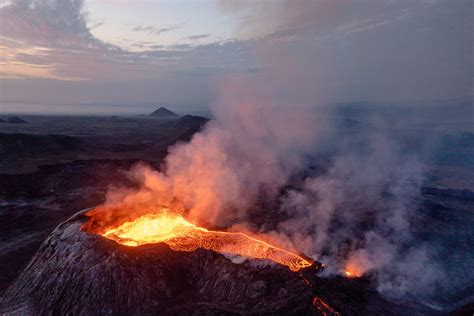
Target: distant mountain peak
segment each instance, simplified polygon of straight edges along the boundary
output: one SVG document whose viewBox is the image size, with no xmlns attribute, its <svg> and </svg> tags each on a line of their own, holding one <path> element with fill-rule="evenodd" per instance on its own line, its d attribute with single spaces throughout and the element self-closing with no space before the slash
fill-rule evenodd
<svg viewBox="0 0 474 316">
<path fill-rule="evenodd" d="M 179 115 L 164 107 L 161 107 L 148 115 L 150 116 L 165 118 L 175 118 L 179 117 Z"/>
<path fill-rule="evenodd" d="M 18 117 L 8 117 L 7 122 L 11 124 L 22 124 L 27 123 L 26 121 Z"/>
</svg>

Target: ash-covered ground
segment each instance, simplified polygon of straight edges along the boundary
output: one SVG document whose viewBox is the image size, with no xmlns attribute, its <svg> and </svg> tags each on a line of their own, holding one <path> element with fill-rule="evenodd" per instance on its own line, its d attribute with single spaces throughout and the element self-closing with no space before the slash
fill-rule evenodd
<svg viewBox="0 0 474 316">
<path fill-rule="evenodd" d="M 190 116 L 168 119 L 148 117 L 75 117 L 19 116 L 27 123 L 17 124 L 0 123 L 0 296 L 11 285 L 55 227 L 80 210 L 101 204 L 110 186 L 133 186 L 124 173 L 139 161 L 144 161 L 159 170 L 169 146 L 181 141 L 187 141 L 206 123 L 206 119 Z M 444 120 L 440 120 L 441 109 L 423 113 L 400 113 L 394 121 L 384 121 L 387 133 L 401 145 L 403 151 L 417 153 L 424 164 L 424 174 L 420 191 L 413 193 L 417 208 L 408 215 L 414 238 L 432 245 L 431 260 L 436 262 L 443 274 L 441 286 L 432 294 L 419 300 L 415 297 L 410 301 L 427 304 L 427 310 L 417 309 L 421 314 L 438 312 L 467 311 L 473 308 L 474 300 L 474 170 L 474 134 L 471 110 L 467 111 L 463 120 L 445 115 Z M 311 167 L 301 174 L 296 174 L 292 184 L 297 190 L 303 178 L 309 175 L 316 177 L 327 175 L 338 153 L 338 144 L 343 142 L 356 151 L 362 147 L 364 137 L 379 127 L 374 125 L 371 117 L 375 115 L 383 116 L 388 113 L 375 113 L 371 107 L 352 104 L 343 106 L 331 118 L 335 127 L 312 160 Z M 360 293 L 368 289 L 375 291 L 369 275 L 362 280 L 334 282 L 342 277 L 329 276 L 318 283 L 320 291 L 325 293 L 323 299 L 332 306 L 345 306 L 353 300 L 353 306 L 365 305 L 364 300 L 376 297 Z M 259 208 L 267 212 L 253 212 L 249 215 L 255 224 L 277 227 L 281 214 L 269 212 L 279 201 L 267 201 L 263 199 Z M 347 314 L 356 314 L 362 307 L 358 310 L 347 310 Z"/>
</svg>

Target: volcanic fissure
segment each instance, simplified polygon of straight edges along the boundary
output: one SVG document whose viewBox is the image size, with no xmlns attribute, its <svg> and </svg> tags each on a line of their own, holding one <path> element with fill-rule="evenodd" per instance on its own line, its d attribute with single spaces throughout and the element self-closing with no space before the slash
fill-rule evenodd
<svg viewBox="0 0 474 316">
<path fill-rule="evenodd" d="M 313 264 L 314 260 L 303 255 L 294 253 L 265 241 L 241 232 L 231 232 L 210 230 L 196 225 L 187 220 L 184 216 L 166 207 L 162 207 L 159 212 L 148 213 L 131 220 L 127 219 L 109 224 L 97 219 L 94 212 L 89 213 L 90 219 L 81 229 L 90 233 L 94 233 L 127 246 L 139 246 L 145 244 L 164 242 L 176 251 L 193 251 L 199 248 L 206 249 L 221 253 L 226 253 L 253 258 L 267 259 L 287 267 L 293 271 L 297 271 Z"/>
</svg>

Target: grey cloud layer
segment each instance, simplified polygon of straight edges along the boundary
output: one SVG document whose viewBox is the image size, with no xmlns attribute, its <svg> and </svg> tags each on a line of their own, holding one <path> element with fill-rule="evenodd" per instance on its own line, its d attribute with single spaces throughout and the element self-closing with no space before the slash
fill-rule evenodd
<svg viewBox="0 0 474 316">
<path fill-rule="evenodd" d="M 473 15 L 472 4 L 470 0 L 449 1 L 445 0 L 433 1 L 283 1 L 251 3 L 246 1 L 221 1 L 218 6 L 224 14 L 230 14 L 240 22 L 236 37 L 243 39 L 202 45 L 189 44 L 208 38 L 207 34 L 189 35 L 186 43 L 165 47 L 158 43 L 132 43 L 135 48 L 149 50 L 142 53 L 133 53 L 101 41 L 93 36 L 87 26 L 87 17 L 82 0 L 15 0 L 0 10 L 2 45 L 18 52 L 2 59 L 8 63 L 18 62 L 37 67 L 49 67 L 51 77 L 114 81 L 118 80 L 145 81 L 153 78 L 161 83 L 170 77 L 169 84 L 177 81 L 173 74 L 188 75 L 190 80 L 213 81 L 215 76 L 234 71 L 257 74 L 273 63 L 257 58 L 259 50 L 273 48 L 273 53 L 264 57 L 279 59 L 278 54 L 308 61 L 304 64 L 291 62 L 289 57 L 284 73 L 273 73 L 284 87 L 286 82 L 298 81 L 300 86 L 291 86 L 291 95 L 298 94 L 304 95 L 306 99 L 320 102 L 346 100 L 403 100 L 463 97 L 473 94 L 472 73 L 472 27 Z M 147 25 L 134 27 L 136 31 L 160 34 L 178 29 L 182 24 L 162 28 Z M 208 100 L 213 96 L 208 88 L 193 96 L 200 100 Z M 25 50 L 28 45 L 45 47 L 50 50 L 41 53 Z M 119 101 L 115 96 L 91 95 L 87 98 L 106 99 L 110 102 Z M 46 98 L 32 92 L 31 97 L 23 93 L 13 98 Z M 152 94 L 142 94 L 140 102 L 152 102 Z M 57 82 L 50 82 L 52 92 Z M 182 91 L 178 84 L 172 91 Z M 136 84 L 130 83 L 130 89 L 135 89 Z M 15 81 L 14 85 L 23 85 L 21 81 Z M 151 88 L 155 83 L 146 83 Z M 197 93 L 191 89 L 186 93 Z M 81 90 L 81 82 L 76 89 Z"/>
<path fill-rule="evenodd" d="M 3 55 L 3 61 L 12 65 L 23 64 L 22 72 L 13 75 L 14 77 L 77 80 L 128 81 L 162 80 L 159 78 L 172 77 L 174 73 L 179 73 L 181 77 L 187 70 L 194 78 L 196 73 L 207 75 L 215 71 L 220 73 L 225 68 L 234 68 L 239 57 L 232 53 L 240 43 L 212 43 L 202 47 L 196 47 L 190 44 L 165 47 L 157 42 L 134 42 L 133 47 L 144 49 L 148 52 L 129 52 L 117 46 L 103 42 L 92 35 L 87 25 L 87 17 L 82 0 L 16 0 L 0 9 L 0 35 L 3 39 L 0 46 L 11 53 Z M 61 99 L 67 97 L 52 93 L 37 93 L 30 89 L 31 95 L 23 93 L 16 95 L 16 91 L 25 90 L 15 85 L 23 85 L 27 83 L 16 80 L 11 83 L 14 87 L 2 92 L 2 99 L 30 101 L 48 99 L 53 97 Z M 136 31 L 150 32 L 156 35 L 182 28 L 183 23 L 162 28 L 152 26 L 136 27 Z M 30 76 L 23 68 L 33 68 L 46 68 L 48 73 L 32 71 Z M 85 91 L 86 84 L 75 82 L 75 89 Z M 59 83 L 55 81 L 49 81 L 51 88 L 46 90 L 55 91 Z M 96 95 L 91 98 L 99 100 L 107 99 L 106 95 Z M 149 82 L 145 84 L 151 89 L 156 84 Z M 74 102 L 80 103 L 85 96 L 80 96 Z M 2 71 L 0 75 L 4 77 L 13 76 Z M 144 98 L 150 100 L 151 94 L 142 94 Z M 106 22 L 100 21 L 89 27 L 93 27 Z M 177 93 L 182 87 L 176 86 L 173 90 Z M 198 100 L 206 97 L 195 96 Z M 4 86 L 10 88 L 10 82 Z M 133 90 L 136 84 L 130 84 Z M 177 82 L 174 78 L 171 82 Z M 169 82 L 163 84 L 169 86 Z"/>
<path fill-rule="evenodd" d="M 177 30 L 183 28 L 184 24 L 185 23 L 180 23 L 182 24 L 178 24 L 167 27 L 161 28 L 159 28 L 155 26 L 149 25 L 151 26 L 137 26 L 132 29 L 133 31 L 140 32 L 146 32 L 150 34 L 159 35 L 162 33 Z"/>
</svg>

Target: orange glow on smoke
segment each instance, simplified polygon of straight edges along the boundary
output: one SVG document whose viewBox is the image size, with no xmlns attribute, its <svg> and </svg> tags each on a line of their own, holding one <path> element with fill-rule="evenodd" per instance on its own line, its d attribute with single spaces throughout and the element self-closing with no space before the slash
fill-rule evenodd
<svg viewBox="0 0 474 316">
<path fill-rule="evenodd" d="M 248 257 L 268 259 L 286 266 L 295 271 L 312 265 L 313 261 L 256 238 L 240 232 L 233 232 L 213 231 L 197 226 L 186 219 L 181 215 L 165 207 L 159 213 L 148 213 L 128 221 L 113 225 L 106 225 L 100 229 L 92 228 L 94 224 L 89 223 L 84 226 L 85 230 L 96 233 L 124 245 L 131 246 L 139 246 L 145 244 L 164 242 L 177 251 L 193 251 L 200 247 L 218 252 L 235 254 Z M 90 222 L 94 220 L 93 213 Z"/>
<path fill-rule="evenodd" d="M 354 278 L 362 276 L 363 273 L 360 270 L 360 269 L 352 264 L 348 264 L 344 270 L 343 272 L 345 276 L 350 278 Z"/>
</svg>

